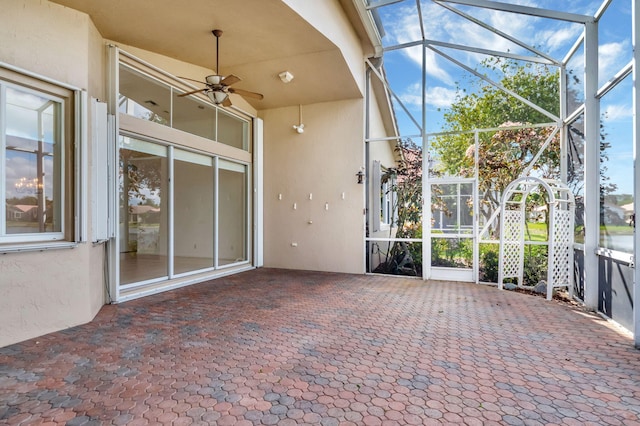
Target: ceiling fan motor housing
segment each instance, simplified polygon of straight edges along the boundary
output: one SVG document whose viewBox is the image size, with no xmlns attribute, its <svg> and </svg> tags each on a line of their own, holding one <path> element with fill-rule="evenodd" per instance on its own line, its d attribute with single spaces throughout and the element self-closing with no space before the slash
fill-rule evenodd
<svg viewBox="0 0 640 426">
<path fill-rule="evenodd" d="M 221 83 L 224 77 L 220 75 L 210 75 L 205 78 L 207 85 L 213 85 L 211 86 L 221 85 Z"/>
</svg>

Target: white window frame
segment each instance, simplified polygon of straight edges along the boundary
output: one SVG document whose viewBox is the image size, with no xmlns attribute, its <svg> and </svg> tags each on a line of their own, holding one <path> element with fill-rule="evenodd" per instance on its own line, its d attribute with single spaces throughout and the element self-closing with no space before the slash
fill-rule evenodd
<svg viewBox="0 0 640 426">
<path fill-rule="evenodd" d="M 5 205 L 7 180 L 5 175 L 6 153 L 6 88 L 11 88 L 36 95 L 60 104 L 60 132 L 61 136 L 58 162 L 61 176 L 57 195 L 60 211 L 60 231 L 52 232 L 41 232 L 26 234 L 6 234 L 7 208 L 0 208 L 0 253 L 19 251 L 39 250 L 63 248 L 76 246 L 76 238 L 81 238 L 83 211 L 82 206 L 78 202 L 80 195 L 79 181 L 83 181 L 84 177 L 78 174 L 78 161 L 83 143 L 81 137 L 84 126 L 79 113 L 82 106 L 83 92 L 79 89 L 13 66 L 8 64 L 0 63 L 0 164 L 2 164 L 0 175 L 0 199 Z M 68 206 L 77 209 L 72 218 Z M 69 192 L 73 198 L 72 203 L 68 202 Z M 72 128 L 66 127 L 69 122 Z M 74 159 L 73 164 L 69 161 Z"/>
</svg>

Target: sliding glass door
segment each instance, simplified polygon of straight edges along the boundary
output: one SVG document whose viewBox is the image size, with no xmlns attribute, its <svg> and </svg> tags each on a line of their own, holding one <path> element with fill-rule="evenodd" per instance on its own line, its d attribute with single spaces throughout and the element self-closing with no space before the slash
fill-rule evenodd
<svg viewBox="0 0 640 426">
<path fill-rule="evenodd" d="M 119 224 L 120 269 L 120 284 L 127 284 L 152 280 L 168 276 L 168 200 L 167 147 L 127 137 L 120 136 L 119 176 L 120 199 Z"/>
<path fill-rule="evenodd" d="M 119 196 L 120 202 L 119 219 L 119 282 L 122 289 L 132 288 L 193 274 L 249 262 L 248 251 L 248 165 L 127 136 L 121 136 L 119 160 Z"/>
<path fill-rule="evenodd" d="M 218 265 L 223 266 L 247 260 L 247 245 L 246 241 L 247 235 L 247 189 L 246 166 L 221 159 L 218 163 L 218 174 L 219 186 L 218 209 L 219 213 L 218 230 L 219 234 L 218 243 Z"/>
<path fill-rule="evenodd" d="M 180 274 L 214 267 L 214 166 L 212 157 L 181 150 L 175 149 L 173 165 L 174 221 L 174 243 L 173 248 L 174 274 Z"/>
</svg>

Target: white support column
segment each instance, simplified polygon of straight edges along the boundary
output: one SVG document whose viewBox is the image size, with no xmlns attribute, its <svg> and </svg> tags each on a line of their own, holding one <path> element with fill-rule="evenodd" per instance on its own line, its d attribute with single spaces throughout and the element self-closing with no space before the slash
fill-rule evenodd
<svg viewBox="0 0 640 426">
<path fill-rule="evenodd" d="M 568 177 L 568 143 L 568 134 L 566 122 L 567 114 L 567 80 L 566 65 L 563 64 L 558 70 L 559 82 L 560 104 L 560 120 L 559 125 L 561 126 L 560 139 L 560 157 L 562 160 L 560 166 L 560 181 L 566 184 Z"/>
<path fill-rule="evenodd" d="M 431 278 L 431 190 L 429 175 L 429 168 L 430 164 L 429 151 L 430 149 L 426 132 L 426 47 L 422 46 L 422 67 L 421 86 L 422 90 L 421 109 L 421 128 L 422 150 L 422 260 L 423 280 L 427 280 Z"/>
<path fill-rule="evenodd" d="M 638 65 L 640 61 L 640 7 L 635 0 L 632 3 L 632 20 L 633 66 L 633 137 L 634 181 L 634 213 L 636 212 L 640 193 L 640 165 L 638 157 L 640 150 L 640 121 L 638 118 L 638 109 L 640 106 L 640 91 L 638 87 Z M 635 266 L 634 273 L 634 278 L 633 297 L 634 339 L 635 347 L 640 349 L 640 291 L 637 284 L 640 282 L 640 269 L 637 261 L 638 257 L 637 248 L 640 247 L 640 234 L 636 231 L 634 234 L 634 253 L 633 257 Z"/>
<path fill-rule="evenodd" d="M 598 27 L 596 22 L 585 23 L 585 133 L 584 156 L 584 178 L 585 182 L 584 199 L 585 220 L 584 263 L 584 303 L 588 308 L 597 309 L 598 303 L 599 260 L 596 253 L 599 243 L 599 205 L 600 201 L 599 178 L 600 154 L 600 132 L 599 101 L 596 97 L 598 86 Z"/>
<path fill-rule="evenodd" d="M 107 91 L 106 95 L 107 103 L 107 163 L 108 185 L 107 191 L 108 207 L 108 222 L 107 227 L 108 239 L 106 252 L 107 260 L 107 265 L 106 287 L 108 291 L 108 303 L 120 301 L 120 280 L 119 276 L 120 264 L 120 243 L 119 216 L 120 212 L 119 205 L 119 187 L 118 183 L 119 167 L 119 150 L 118 146 L 119 130 L 118 107 L 119 79 L 119 49 L 113 45 L 109 45 L 107 49 L 108 54 L 107 77 Z"/>
<path fill-rule="evenodd" d="M 254 234 L 254 267 L 264 267 L 264 146 L 263 142 L 264 124 L 262 119 L 258 118 L 254 118 L 253 125 L 254 154 L 253 163 L 253 177 L 254 197 L 253 212 Z"/>
</svg>

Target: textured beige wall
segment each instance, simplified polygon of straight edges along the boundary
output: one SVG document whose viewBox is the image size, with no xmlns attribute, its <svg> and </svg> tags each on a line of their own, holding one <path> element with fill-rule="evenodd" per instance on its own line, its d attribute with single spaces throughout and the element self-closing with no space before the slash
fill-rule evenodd
<svg viewBox="0 0 640 426">
<path fill-rule="evenodd" d="M 0 256 L 0 346 L 16 342 L 83 323 L 92 319 L 104 302 L 103 267 L 103 247 L 81 244 L 77 248 L 39 252 L 13 253 Z M 102 88 L 104 63 L 102 39 L 87 16 L 45 1 L 35 0 L 13 0 L 3 1 L 0 16 L 0 61 L 88 91 L 89 96 L 103 98 Z"/>
<path fill-rule="evenodd" d="M 338 0 L 311 1 L 305 0 L 283 0 L 285 3 L 312 25 L 321 33 L 335 44 L 340 50 L 344 59 L 351 70 L 356 84 L 358 84 L 360 91 L 364 93 L 364 59 L 365 55 L 359 38 L 356 32 L 351 25 L 348 18 Z"/>
<path fill-rule="evenodd" d="M 302 120 L 305 125 L 304 134 L 298 134 L 291 127 L 298 122 L 298 106 L 262 111 L 261 116 L 264 120 L 264 216 L 265 266 L 283 268 L 358 273 L 364 273 L 364 185 L 357 185 L 355 173 L 364 165 L 363 132 L 363 99 L 302 106 Z"/>
</svg>

